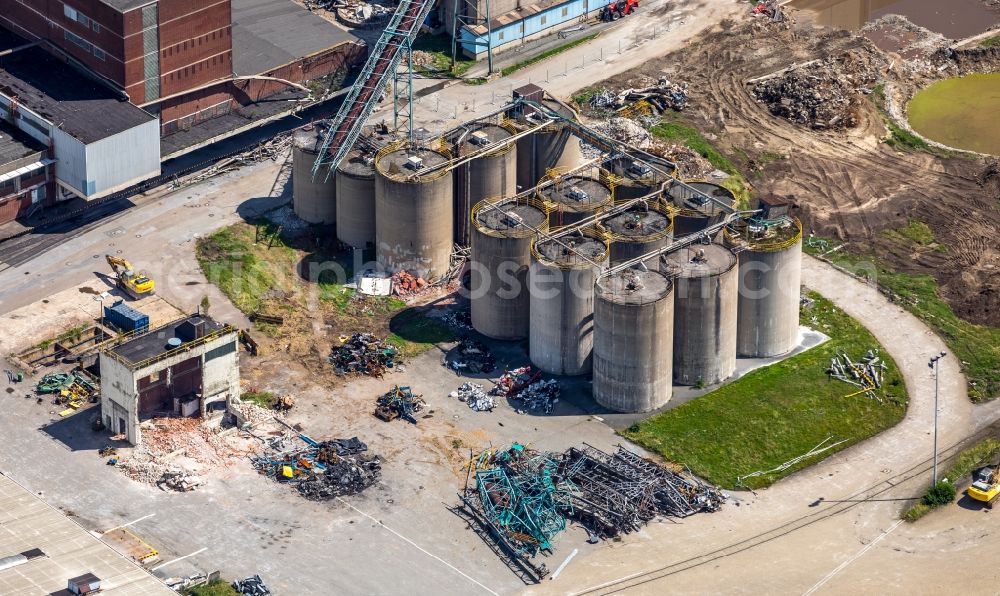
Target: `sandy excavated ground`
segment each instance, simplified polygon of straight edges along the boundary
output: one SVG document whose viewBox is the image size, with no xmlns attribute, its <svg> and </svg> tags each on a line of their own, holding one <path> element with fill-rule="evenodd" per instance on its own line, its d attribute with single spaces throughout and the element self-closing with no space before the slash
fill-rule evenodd
<svg viewBox="0 0 1000 596">
<path fill-rule="evenodd" d="M 766 164 L 752 182 L 760 193 L 772 193 L 791 199 L 798 206 L 805 230 L 850 242 L 887 260 L 899 270 L 934 274 L 957 314 L 973 322 L 1000 325 L 1000 251 L 994 235 L 1000 224 L 1000 173 L 988 160 L 966 157 L 943 158 L 920 152 L 900 152 L 880 142 L 887 132 L 874 102 L 861 92 L 853 107 L 856 127 L 834 132 L 813 129 L 773 116 L 751 93 L 746 81 L 819 58 L 848 56 L 844 70 L 854 76 L 858 69 L 885 66 L 881 72 L 897 91 L 969 66 L 954 64 L 939 72 L 940 63 L 929 60 L 926 49 L 909 63 L 897 54 L 886 55 L 868 40 L 849 33 L 813 27 L 801 13 L 793 13 L 793 19 L 785 23 L 745 19 L 725 23 L 685 48 L 602 82 L 612 88 L 634 87 L 661 76 L 690 83 L 689 107 L 683 115 L 729 156 L 737 157 L 744 151 L 753 162 L 769 151 L 786 157 Z M 904 246 L 883 237 L 881 231 L 906 226 L 910 218 L 926 222 L 947 252 Z"/>
</svg>

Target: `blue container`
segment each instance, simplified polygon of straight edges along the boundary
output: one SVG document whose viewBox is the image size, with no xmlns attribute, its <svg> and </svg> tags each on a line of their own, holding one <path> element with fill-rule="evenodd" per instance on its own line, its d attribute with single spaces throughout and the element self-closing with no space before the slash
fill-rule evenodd
<svg viewBox="0 0 1000 596">
<path fill-rule="evenodd" d="M 148 331 L 149 327 L 149 317 L 125 304 L 121 301 L 117 301 L 113 305 L 104 307 L 104 317 L 105 321 L 123 332 L 131 332 L 144 333 Z"/>
</svg>

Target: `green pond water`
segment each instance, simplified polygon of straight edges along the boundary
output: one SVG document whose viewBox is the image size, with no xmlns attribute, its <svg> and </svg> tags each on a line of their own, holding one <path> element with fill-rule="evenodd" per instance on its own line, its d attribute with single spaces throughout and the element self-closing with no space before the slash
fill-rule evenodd
<svg viewBox="0 0 1000 596">
<path fill-rule="evenodd" d="M 940 81 L 917 93 L 910 102 L 907 109 L 909 122 L 913 129 L 925 137 L 955 148 L 996 155 L 1000 155 L 1000 73 L 974 74 Z"/>
</svg>

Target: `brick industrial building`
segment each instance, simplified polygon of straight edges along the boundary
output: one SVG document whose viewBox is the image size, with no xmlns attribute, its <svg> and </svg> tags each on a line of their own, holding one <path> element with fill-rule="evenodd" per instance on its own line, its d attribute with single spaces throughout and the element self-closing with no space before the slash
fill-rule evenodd
<svg viewBox="0 0 1000 596">
<path fill-rule="evenodd" d="M 367 48 L 353 36 L 288 0 L 3 0 L 0 21 L 0 117 L 50 150 L 57 190 L 44 198 L 43 203 L 77 197 L 89 199 L 102 197 L 159 173 L 160 161 L 224 137 L 322 96 L 329 89 L 303 84 L 344 72 L 364 60 Z M 109 162 L 126 153 L 134 154 L 120 163 Z M 7 220 L 0 204 L 0 223 Z"/>
</svg>

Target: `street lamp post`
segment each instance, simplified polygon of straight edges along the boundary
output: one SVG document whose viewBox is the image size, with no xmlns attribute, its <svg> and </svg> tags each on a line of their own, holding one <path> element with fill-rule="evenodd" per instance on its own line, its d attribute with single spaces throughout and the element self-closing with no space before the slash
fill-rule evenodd
<svg viewBox="0 0 1000 596">
<path fill-rule="evenodd" d="M 946 352 L 942 351 L 939 355 L 931 358 L 928 365 L 934 372 L 935 387 L 934 398 L 934 427 L 933 450 L 933 466 L 932 470 L 933 479 L 933 483 L 936 484 L 938 480 L 937 465 L 938 461 L 938 404 L 939 384 L 938 380 L 939 376 L 938 360 L 946 356 Z"/>
</svg>

